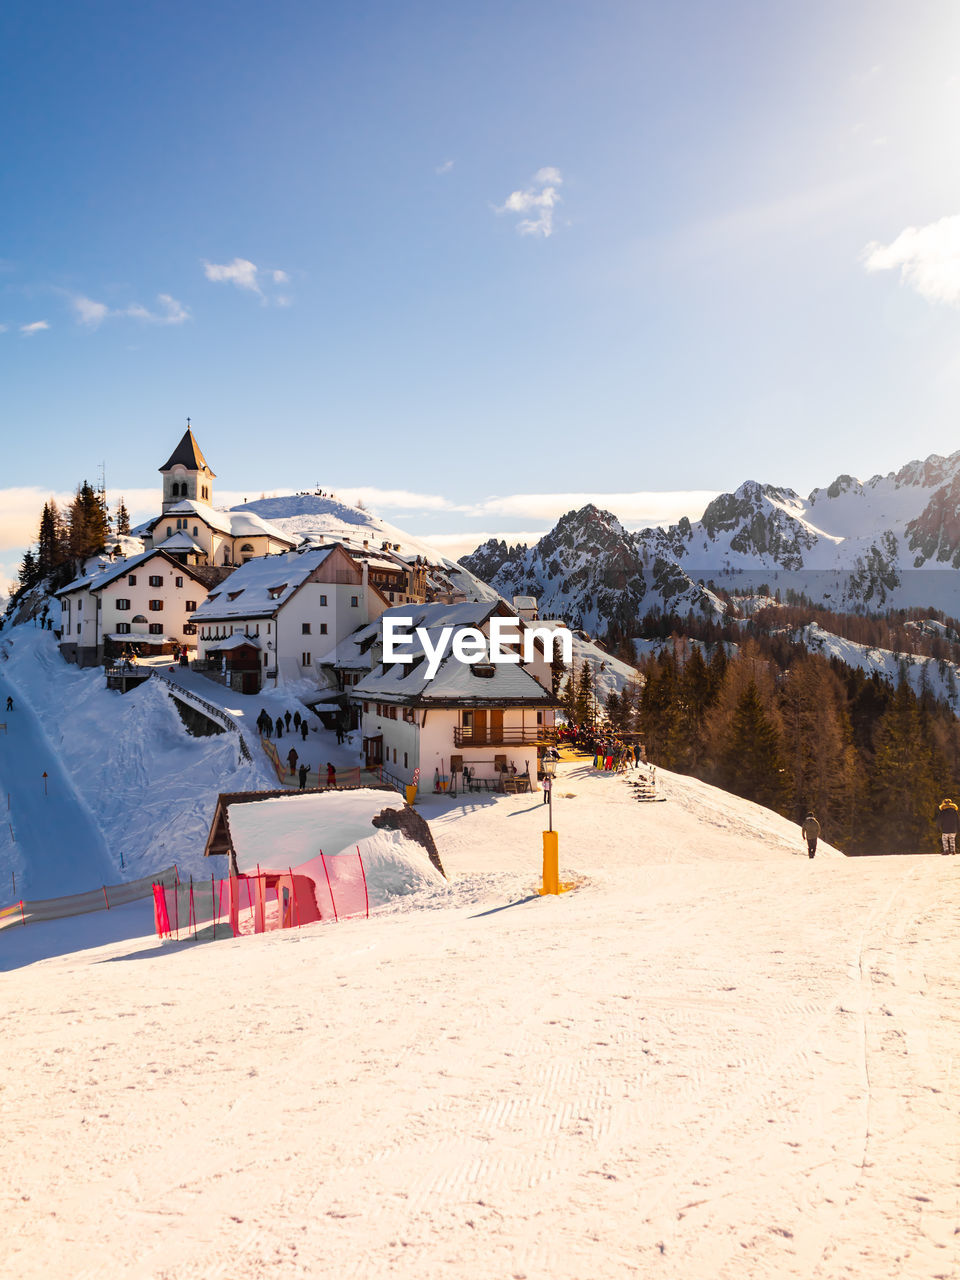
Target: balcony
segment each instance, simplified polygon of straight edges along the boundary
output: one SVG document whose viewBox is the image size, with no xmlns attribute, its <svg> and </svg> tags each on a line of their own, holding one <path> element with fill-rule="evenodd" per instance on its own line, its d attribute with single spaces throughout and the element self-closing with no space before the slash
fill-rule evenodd
<svg viewBox="0 0 960 1280">
<path fill-rule="evenodd" d="M 454 747 L 537 746 L 555 741 L 556 733 L 552 726 L 511 726 L 500 728 L 488 726 L 454 727 Z"/>
</svg>

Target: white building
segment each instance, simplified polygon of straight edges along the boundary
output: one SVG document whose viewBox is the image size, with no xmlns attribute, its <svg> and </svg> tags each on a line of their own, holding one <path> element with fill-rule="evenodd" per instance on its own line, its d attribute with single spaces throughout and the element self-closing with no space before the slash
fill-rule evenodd
<svg viewBox="0 0 960 1280">
<path fill-rule="evenodd" d="M 445 626 L 456 632 L 472 627 L 489 641 L 491 616 L 514 617 L 504 603 L 490 601 L 409 606 L 387 611 L 378 621 L 370 646 L 372 628 L 351 638 L 353 644 L 339 647 L 340 662 L 345 666 L 350 661 L 344 651 L 352 647 L 358 655 L 371 653 L 372 670 L 350 689 L 350 698 L 361 710 L 363 744 L 368 768 L 380 765 L 407 784 L 418 767 L 424 786 L 430 786 L 437 773 L 443 777 L 468 769 L 475 779 L 494 785 L 505 774 L 529 777 L 532 788 L 537 786 L 538 749 L 552 739 L 557 700 L 552 693 L 550 661 L 538 639 L 531 662 L 490 662 L 488 653 L 466 664 L 454 656 L 452 642 L 433 679 L 427 679 L 426 649 L 417 638 L 403 648 L 414 655 L 414 664 L 382 662 L 382 625 L 385 617 L 410 617 L 411 630 L 422 627 L 435 647 Z M 522 660 L 522 643 L 514 648 Z M 520 621 L 520 636 L 529 628 Z"/>
<path fill-rule="evenodd" d="M 200 659 L 213 663 L 246 692 L 306 678 L 318 680 L 322 661 L 351 632 L 382 614 L 388 603 L 368 581 L 366 571 L 338 543 L 254 559 L 238 568 L 210 594 L 194 615 Z"/>
<path fill-rule="evenodd" d="M 207 588 L 198 570 L 181 564 L 161 550 L 152 550 L 111 563 L 97 562 L 93 571 L 75 580 L 57 593 L 61 606 L 61 652 L 66 659 L 84 666 L 100 664 L 128 650 L 143 653 L 171 653 L 181 647 L 189 649 L 196 645 L 196 629 L 190 618 L 207 596 Z"/>
</svg>

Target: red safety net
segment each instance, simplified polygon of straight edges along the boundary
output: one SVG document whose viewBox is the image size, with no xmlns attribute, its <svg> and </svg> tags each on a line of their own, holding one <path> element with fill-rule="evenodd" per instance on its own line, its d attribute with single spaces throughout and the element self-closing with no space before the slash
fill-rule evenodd
<svg viewBox="0 0 960 1280">
<path fill-rule="evenodd" d="M 321 855 L 301 866 L 278 871 L 260 868 L 255 872 L 217 880 L 176 882 L 172 884 L 154 883 L 153 889 L 157 937 L 211 937 L 257 933 L 320 921 L 334 922 L 347 917 L 370 914 L 363 860 L 358 847 L 355 854 Z"/>
</svg>

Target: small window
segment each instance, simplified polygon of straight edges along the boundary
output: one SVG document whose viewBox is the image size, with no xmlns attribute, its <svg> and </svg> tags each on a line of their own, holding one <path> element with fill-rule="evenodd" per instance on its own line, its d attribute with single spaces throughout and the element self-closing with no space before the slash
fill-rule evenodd
<svg viewBox="0 0 960 1280">
<path fill-rule="evenodd" d="M 131 630 L 131 625 L 127 622 L 118 622 L 116 625 L 116 630 L 118 634 L 129 634 Z"/>
<path fill-rule="evenodd" d="M 301 666 L 308 667 L 311 665 L 311 653 L 308 651 L 304 651 L 301 656 Z"/>
<path fill-rule="evenodd" d="M 241 589 L 227 593 L 227 599 L 231 601 L 235 600 L 239 595 L 243 593 L 243 587 Z"/>
<path fill-rule="evenodd" d="M 358 596 L 351 596 L 351 607 L 359 607 L 359 600 Z"/>
<path fill-rule="evenodd" d="M 167 526 L 167 538 L 172 537 L 173 533 L 173 530 L 171 526 Z"/>
<path fill-rule="evenodd" d="M 301 633 L 305 635 L 311 634 L 311 622 L 303 622 L 301 625 Z"/>
<path fill-rule="evenodd" d="M 147 618 L 143 615 L 137 615 L 131 620 L 135 624 L 147 624 Z"/>
<path fill-rule="evenodd" d="M 159 575 L 150 575 L 148 581 L 149 586 L 156 588 L 162 587 L 163 583 L 163 578 Z"/>
<path fill-rule="evenodd" d="M 161 611 L 164 603 L 162 599 L 154 599 L 149 601 L 149 610 L 154 612 Z"/>
<path fill-rule="evenodd" d="M 132 586 L 136 586 L 137 579 L 135 574 L 130 574 L 127 578 L 128 585 Z"/>
<path fill-rule="evenodd" d="M 82 611 L 83 604 L 83 600 L 79 600 L 77 606 L 78 612 Z"/>
<path fill-rule="evenodd" d="M 118 598 L 115 603 L 117 611 L 128 611 L 130 608 L 130 600 L 127 598 Z"/>
<path fill-rule="evenodd" d="M 198 535 L 198 527 L 195 525 L 193 528 L 193 537 L 197 537 Z"/>
<path fill-rule="evenodd" d="M 148 629 L 150 634 L 157 635 L 163 635 L 163 625 L 159 623 L 150 623 Z"/>
<path fill-rule="evenodd" d="M 327 606 L 327 598 L 326 594 L 321 594 L 319 598 L 319 603 L 321 607 Z"/>
<path fill-rule="evenodd" d="M 321 622 L 319 625 L 319 633 L 322 635 L 326 635 L 328 630 L 327 623 Z"/>
<path fill-rule="evenodd" d="M 175 586 L 182 589 L 184 580 L 182 576 L 176 576 L 175 579 Z"/>
<path fill-rule="evenodd" d="M 197 607 L 196 601 L 190 600 L 185 601 L 185 610 L 188 612 L 192 612 L 196 611 Z"/>
<path fill-rule="evenodd" d="M 369 712 L 369 702 L 364 701 L 362 705 L 364 714 Z"/>
<path fill-rule="evenodd" d="M 408 753 L 404 751 L 403 766 L 405 770 L 408 768 Z"/>
</svg>

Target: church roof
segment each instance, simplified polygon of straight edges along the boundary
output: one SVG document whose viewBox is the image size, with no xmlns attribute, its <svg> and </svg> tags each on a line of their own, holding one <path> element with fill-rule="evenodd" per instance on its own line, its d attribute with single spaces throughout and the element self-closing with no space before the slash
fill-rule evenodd
<svg viewBox="0 0 960 1280">
<path fill-rule="evenodd" d="M 191 429 L 188 427 L 176 448 L 164 466 L 159 468 L 160 472 L 166 472 L 170 470 L 176 465 L 183 465 L 187 470 L 196 471 L 207 471 L 210 475 L 215 477 L 215 473 L 211 471 L 199 448 Z"/>
</svg>

